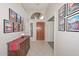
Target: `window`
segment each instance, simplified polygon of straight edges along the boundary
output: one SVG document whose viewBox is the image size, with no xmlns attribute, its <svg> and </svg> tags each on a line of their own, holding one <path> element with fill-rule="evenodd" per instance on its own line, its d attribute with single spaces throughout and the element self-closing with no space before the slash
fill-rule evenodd
<svg viewBox="0 0 79 59">
<path fill-rule="evenodd" d="M 37 12 L 33 14 L 32 13 L 31 19 L 44 19 L 44 17 L 41 13 Z"/>
</svg>

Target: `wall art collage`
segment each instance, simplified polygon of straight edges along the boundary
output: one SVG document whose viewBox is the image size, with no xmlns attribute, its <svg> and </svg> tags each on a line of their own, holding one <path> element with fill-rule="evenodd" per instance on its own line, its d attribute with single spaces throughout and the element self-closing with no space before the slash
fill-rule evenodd
<svg viewBox="0 0 79 59">
<path fill-rule="evenodd" d="M 72 31 L 70 32 L 74 31 L 72 32 L 78 32 L 79 30 L 79 3 L 66 3 L 68 4 L 64 4 L 58 11 L 58 30 L 61 31 Z"/>
<path fill-rule="evenodd" d="M 24 21 L 23 17 L 22 17 L 14 11 L 13 10 L 9 8 L 9 20 L 4 19 L 3 23 L 4 21 L 4 33 L 8 33 L 17 32 L 23 31 L 23 19 Z"/>
</svg>

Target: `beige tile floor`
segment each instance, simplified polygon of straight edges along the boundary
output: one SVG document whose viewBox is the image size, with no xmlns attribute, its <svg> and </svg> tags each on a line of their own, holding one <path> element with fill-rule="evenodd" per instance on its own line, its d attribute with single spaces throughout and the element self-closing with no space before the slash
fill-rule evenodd
<svg viewBox="0 0 79 59">
<path fill-rule="evenodd" d="M 53 56 L 54 54 L 54 50 L 50 47 L 48 43 L 43 41 L 32 41 L 34 42 L 30 42 L 31 47 L 30 48 L 29 52 L 28 52 L 27 56 Z"/>
</svg>

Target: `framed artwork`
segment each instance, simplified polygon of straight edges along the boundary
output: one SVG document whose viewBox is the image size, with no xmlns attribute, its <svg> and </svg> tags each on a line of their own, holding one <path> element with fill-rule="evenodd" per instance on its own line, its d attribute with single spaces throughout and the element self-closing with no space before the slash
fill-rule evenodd
<svg viewBox="0 0 79 59">
<path fill-rule="evenodd" d="M 14 32 L 18 32 L 19 30 L 18 22 L 14 22 L 13 25 L 13 30 Z"/>
<path fill-rule="evenodd" d="M 21 22 L 21 31 L 25 30 L 24 29 L 24 25 L 22 24 L 24 24 L 22 19 Z"/>
<path fill-rule="evenodd" d="M 21 17 L 21 23 L 23 23 L 24 19 L 25 18 Z"/>
<path fill-rule="evenodd" d="M 79 31 L 79 14 L 76 14 L 68 18 L 66 22 L 67 22 L 66 25 L 67 25 L 66 30 L 68 31 L 72 31 L 76 32 Z"/>
<path fill-rule="evenodd" d="M 13 22 L 16 22 L 16 12 L 15 12 L 11 9 L 9 7 L 9 20 Z"/>
<path fill-rule="evenodd" d="M 24 29 L 24 25 L 22 24 L 24 24 L 23 20 L 24 22 L 24 18 L 22 16 L 21 19 L 21 31 L 25 30 Z"/>
<path fill-rule="evenodd" d="M 79 3 L 67 3 L 67 5 L 68 15 L 67 13 L 68 16 L 74 13 L 75 12 L 79 11 Z"/>
<path fill-rule="evenodd" d="M 13 23 L 11 21 L 4 19 L 4 33 L 9 33 L 13 32 Z"/>
<path fill-rule="evenodd" d="M 18 31 L 20 31 L 20 23 L 18 23 Z"/>
<path fill-rule="evenodd" d="M 61 31 L 65 31 L 65 23 L 66 11 L 66 4 L 64 4 L 58 11 L 58 30 Z"/>
<path fill-rule="evenodd" d="M 19 24 L 19 31 L 23 31 L 23 24 Z"/>
<path fill-rule="evenodd" d="M 21 23 L 21 16 L 17 14 L 16 22 L 17 21 L 19 23 Z"/>
</svg>

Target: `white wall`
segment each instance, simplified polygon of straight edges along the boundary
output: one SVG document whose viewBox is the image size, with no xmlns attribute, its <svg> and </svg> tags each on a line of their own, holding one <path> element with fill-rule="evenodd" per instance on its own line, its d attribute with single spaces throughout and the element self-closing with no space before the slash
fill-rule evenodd
<svg viewBox="0 0 79 59">
<path fill-rule="evenodd" d="M 49 7 L 51 8 L 51 11 L 50 12 L 55 15 L 54 29 L 54 42 L 55 42 L 54 46 L 55 50 L 54 48 L 55 55 L 59 55 L 64 56 L 62 55 L 66 56 L 70 56 L 74 55 L 72 56 L 77 55 L 79 56 L 79 45 L 78 47 L 79 43 L 79 33 L 77 32 L 70 32 L 62 31 L 58 31 L 58 9 L 64 4 L 55 4 L 54 7 Z M 52 11 L 53 8 L 55 10 Z M 50 14 L 49 13 L 49 15 L 50 15 Z"/>
<path fill-rule="evenodd" d="M 52 12 L 56 10 L 52 7 L 55 7 L 55 3 L 49 3 L 49 4 L 46 11 L 46 20 L 50 19 L 53 15 L 54 17 L 54 12 Z"/>
<path fill-rule="evenodd" d="M 14 40 L 16 37 L 20 36 L 21 33 L 24 33 L 22 32 L 18 32 L 8 33 L 4 34 L 3 31 L 3 19 L 5 19 L 9 20 L 9 8 L 11 8 L 12 9 L 20 15 L 24 17 L 25 20 L 24 21 L 26 20 L 26 14 L 24 10 L 23 9 L 20 4 L 8 4 L 10 3 L 6 4 L 7 3 L 3 4 L 4 3 L 0 4 L 0 56 L 3 55 L 1 56 L 7 55 L 7 42 Z"/>
<path fill-rule="evenodd" d="M 54 42 L 54 22 L 52 21 L 47 21 L 46 24 L 45 29 L 47 30 L 45 31 L 46 33 L 45 32 L 46 36 L 45 41 L 50 42 Z"/>
<path fill-rule="evenodd" d="M 53 16 L 54 16 L 54 11 L 53 13 L 54 9 L 53 6 L 54 8 L 54 4 L 50 3 L 47 8 L 46 13 L 46 20 L 45 18 L 46 22 L 46 41 L 49 42 L 54 42 L 54 21 L 52 21 L 48 22 L 49 19 Z"/>
</svg>

